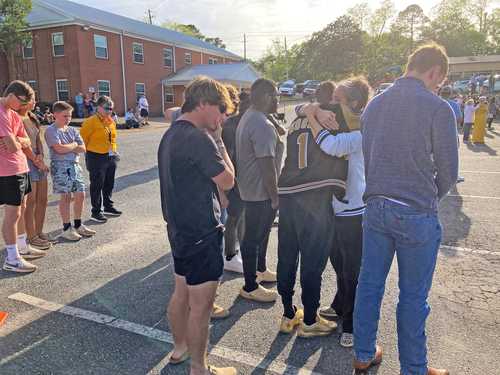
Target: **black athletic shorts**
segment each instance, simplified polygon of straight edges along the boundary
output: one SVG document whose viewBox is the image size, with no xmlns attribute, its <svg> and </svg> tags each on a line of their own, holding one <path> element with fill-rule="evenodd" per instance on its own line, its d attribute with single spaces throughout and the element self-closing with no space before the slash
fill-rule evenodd
<svg viewBox="0 0 500 375">
<path fill-rule="evenodd" d="M 174 271 L 177 275 L 185 277 L 187 284 L 191 286 L 198 285 L 211 281 L 219 281 L 223 273 L 224 262 L 223 257 L 223 232 L 220 231 L 204 240 L 199 251 L 193 255 L 186 257 L 173 257 L 174 261 Z"/>
<path fill-rule="evenodd" d="M 0 205 L 20 206 L 24 196 L 31 192 L 31 181 L 28 173 L 20 174 L 19 175 L 0 177 Z"/>
<path fill-rule="evenodd" d="M 148 117 L 149 113 L 147 112 L 149 111 L 144 108 L 143 107 L 140 111 L 140 116 L 143 117 Z"/>
</svg>

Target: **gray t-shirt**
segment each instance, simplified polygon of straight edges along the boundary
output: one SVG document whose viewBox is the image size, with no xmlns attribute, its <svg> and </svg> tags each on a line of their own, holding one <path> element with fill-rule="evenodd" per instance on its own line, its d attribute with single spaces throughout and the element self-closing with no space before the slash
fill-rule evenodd
<svg viewBox="0 0 500 375">
<path fill-rule="evenodd" d="M 241 197 L 244 201 L 262 201 L 269 200 L 270 196 L 265 188 L 263 177 L 257 161 L 258 158 L 269 157 L 275 157 L 275 162 L 276 170 L 278 177 L 281 168 L 284 148 L 283 142 L 281 141 L 273 124 L 266 118 L 265 114 L 250 107 L 245 113 L 240 120 L 236 133 L 237 174 L 238 186 L 240 191 Z"/>
<path fill-rule="evenodd" d="M 55 124 L 51 124 L 53 125 L 48 126 L 45 132 L 45 138 L 46 142 L 49 147 L 50 157 L 51 161 L 64 161 L 79 162 L 79 154 L 72 152 L 62 154 L 55 152 L 52 146 L 58 144 L 64 145 L 65 144 L 69 144 L 75 142 L 79 145 L 83 145 L 83 141 L 78 130 L 70 126 L 63 128 L 58 128 Z"/>
</svg>

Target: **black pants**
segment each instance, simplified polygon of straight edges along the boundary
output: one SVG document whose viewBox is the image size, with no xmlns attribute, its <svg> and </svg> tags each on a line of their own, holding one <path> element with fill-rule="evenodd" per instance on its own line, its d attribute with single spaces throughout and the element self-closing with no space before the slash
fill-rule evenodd
<svg viewBox="0 0 500 375">
<path fill-rule="evenodd" d="M 105 208 L 113 208 L 112 193 L 114 186 L 116 167 L 116 163 L 115 158 L 106 154 L 100 154 L 88 151 L 86 152 L 86 165 L 90 178 L 90 190 L 92 210 L 92 214 L 97 214 L 102 212 L 102 205 Z"/>
<path fill-rule="evenodd" d="M 469 141 L 470 134 L 473 124 L 474 123 L 464 123 L 463 134 L 463 141 Z"/>
<path fill-rule="evenodd" d="M 280 216 L 278 234 L 278 265 L 277 269 L 278 291 L 281 296 L 285 311 L 289 310 L 291 306 L 300 254 L 300 280 L 302 291 L 301 297 L 304 308 L 304 320 L 306 324 L 312 324 L 316 321 L 317 310 L 320 305 L 320 298 L 322 275 L 325 268 L 333 241 L 334 231 L 334 220 L 331 202 L 331 192 L 311 191 L 296 194 L 280 196 Z"/>
<path fill-rule="evenodd" d="M 256 271 L 263 272 L 267 269 L 266 261 L 267 247 L 270 233 L 273 222 L 277 212 L 271 206 L 271 200 L 266 201 L 250 202 L 246 200 L 244 213 L 245 227 L 243 241 L 241 245 L 241 251 L 245 282 L 244 290 L 250 292 L 258 288 L 256 281 Z"/>
<path fill-rule="evenodd" d="M 349 333 L 353 333 L 353 314 L 356 291 L 361 264 L 362 250 L 362 215 L 341 217 L 343 216 L 335 216 L 335 236 L 334 245 L 331 251 L 330 260 L 337 275 L 337 292 L 331 306 L 342 319 L 343 332 Z"/>
<path fill-rule="evenodd" d="M 487 123 L 488 129 L 491 129 L 494 118 L 492 117 L 491 117 L 487 119 Z"/>
<path fill-rule="evenodd" d="M 240 241 L 240 247 L 243 240 L 244 234 L 244 203 L 241 199 L 237 186 L 227 193 L 227 197 L 229 201 L 229 205 L 227 209 L 227 219 L 225 224 L 224 241 L 224 253 L 226 257 L 230 258 L 236 254 L 236 240 Z"/>
</svg>

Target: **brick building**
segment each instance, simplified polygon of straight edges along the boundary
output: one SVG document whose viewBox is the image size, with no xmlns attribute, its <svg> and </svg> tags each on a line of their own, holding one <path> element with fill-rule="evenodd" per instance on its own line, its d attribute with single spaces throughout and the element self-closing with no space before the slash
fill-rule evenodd
<svg viewBox="0 0 500 375">
<path fill-rule="evenodd" d="M 183 68 L 201 64 L 228 64 L 240 61 L 240 57 L 230 52 L 184 34 L 65 0 L 33 0 L 33 7 L 28 19 L 33 39 L 20 50 L 16 60 L 17 69 L 21 79 L 29 82 L 35 90 L 40 101 L 51 102 L 58 100 L 72 100 L 77 93 L 93 92 L 109 95 L 113 98 L 118 113 L 123 113 L 126 108 L 135 107 L 138 95 L 145 93 L 150 104 L 150 112 L 154 115 L 161 114 L 164 108 L 181 104 L 183 87 L 166 85 L 162 81 Z M 0 54 L 0 87 L 4 87 L 8 80 L 8 70 L 6 58 Z"/>
</svg>

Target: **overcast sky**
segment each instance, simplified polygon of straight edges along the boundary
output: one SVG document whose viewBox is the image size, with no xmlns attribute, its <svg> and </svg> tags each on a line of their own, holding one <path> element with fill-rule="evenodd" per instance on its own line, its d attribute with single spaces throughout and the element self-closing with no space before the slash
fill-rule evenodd
<svg viewBox="0 0 500 375">
<path fill-rule="evenodd" d="M 251 58 L 259 58 L 273 39 L 286 37 L 289 45 L 302 41 L 313 32 L 319 30 L 360 1 L 306 0 L 165 0 L 80 0 L 80 3 L 129 17 L 141 19 L 146 15 L 146 10 L 150 8 L 154 16 L 154 22 L 174 21 L 179 23 L 194 24 L 207 36 L 217 36 L 222 38 L 231 52 L 243 55 L 243 34 L 247 33 L 247 56 Z M 395 0 L 396 7 L 400 10 L 413 3 L 418 3 L 427 13 L 439 0 Z M 376 8 L 379 0 L 368 0 L 372 8 Z"/>
</svg>

